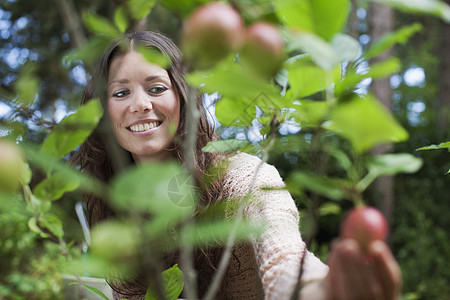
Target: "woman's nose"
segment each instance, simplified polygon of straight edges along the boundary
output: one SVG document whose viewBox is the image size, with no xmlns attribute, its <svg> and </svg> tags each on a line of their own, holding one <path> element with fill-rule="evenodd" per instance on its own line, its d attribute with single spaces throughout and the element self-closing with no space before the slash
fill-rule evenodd
<svg viewBox="0 0 450 300">
<path fill-rule="evenodd" d="M 138 91 L 140 92 L 135 92 L 132 99 L 132 103 L 130 105 L 130 111 L 133 113 L 137 113 L 148 112 L 152 110 L 153 108 L 151 96 L 147 93 L 143 91 Z"/>
</svg>

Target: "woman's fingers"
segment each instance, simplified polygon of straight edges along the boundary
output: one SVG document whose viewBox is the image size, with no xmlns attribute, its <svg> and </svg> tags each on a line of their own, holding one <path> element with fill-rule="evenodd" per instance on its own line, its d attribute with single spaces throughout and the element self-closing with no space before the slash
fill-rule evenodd
<svg viewBox="0 0 450 300">
<path fill-rule="evenodd" d="M 373 271 L 366 263 L 366 256 L 361 251 L 356 241 L 347 238 L 336 243 L 331 254 L 329 263 L 330 269 L 330 279 L 331 283 L 330 290 L 331 299 L 353 299 L 384 300 L 382 288 Z"/>
<path fill-rule="evenodd" d="M 369 247 L 368 252 L 372 258 L 375 271 L 378 279 L 383 288 L 385 299 L 391 300 L 398 299 L 400 294 L 402 278 L 400 269 L 396 261 L 387 245 L 381 241 L 373 241 Z"/>
</svg>

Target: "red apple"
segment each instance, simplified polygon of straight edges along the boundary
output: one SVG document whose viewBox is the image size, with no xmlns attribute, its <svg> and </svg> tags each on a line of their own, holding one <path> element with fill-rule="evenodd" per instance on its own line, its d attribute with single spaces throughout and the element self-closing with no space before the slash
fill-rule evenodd
<svg viewBox="0 0 450 300">
<path fill-rule="evenodd" d="M 209 67 L 239 48 L 244 30 L 242 19 L 238 12 L 230 6 L 221 2 L 210 2 L 195 10 L 186 20 L 183 26 L 182 35 L 182 47 L 186 60 L 192 65 L 196 67 Z"/>
<path fill-rule="evenodd" d="M 386 240 L 388 232 L 388 225 L 382 213 L 378 210 L 372 207 L 358 207 L 350 211 L 344 219 L 341 225 L 341 238 L 351 238 L 356 240 L 363 251 L 366 251 L 370 243 L 375 240 Z"/>
<path fill-rule="evenodd" d="M 240 59 L 243 65 L 247 66 L 264 77 L 274 76 L 281 66 L 284 56 L 284 44 L 283 39 L 278 28 L 271 24 L 266 22 L 260 21 L 249 26 L 246 32 L 245 41 L 240 53 Z"/>
</svg>

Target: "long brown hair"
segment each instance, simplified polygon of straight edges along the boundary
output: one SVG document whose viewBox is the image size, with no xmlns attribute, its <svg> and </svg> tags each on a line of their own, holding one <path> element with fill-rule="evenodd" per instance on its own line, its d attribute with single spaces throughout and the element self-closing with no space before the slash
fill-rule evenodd
<svg viewBox="0 0 450 300">
<path fill-rule="evenodd" d="M 185 110 L 188 99 L 188 87 L 184 79 L 186 71 L 179 48 L 167 37 L 158 33 L 147 31 L 139 31 L 125 36 L 125 43 L 123 39 L 113 42 L 100 59 L 92 79 L 85 89 L 82 99 L 82 104 L 96 97 L 101 98 L 105 108 L 105 88 L 111 62 L 116 57 L 137 49 L 137 47 L 146 47 L 154 49 L 169 57 L 171 62 L 167 71 L 173 86 L 178 94 L 180 102 L 180 120 L 176 135 L 176 140 L 173 144 L 173 153 L 180 163 L 183 164 L 183 154 L 181 145 L 187 133 Z M 130 153 L 118 146 L 109 127 L 108 115 L 105 111 L 105 116 L 98 127 L 92 134 L 80 147 L 73 157 L 72 162 L 80 166 L 83 171 L 103 182 L 108 183 L 116 174 L 122 170 L 127 163 L 133 163 Z M 212 180 L 204 177 L 215 177 L 218 175 L 209 173 L 208 169 L 219 161 L 221 155 L 212 153 L 206 153 L 201 150 L 208 142 L 215 139 L 214 129 L 207 119 L 206 113 L 203 107 L 201 97 L 197 92 L 195 100 L 201 113 L 198 123 L 197 140 L 195 151 L 195 178 L 201 197 L 198 211 L 222 199 L 222 184 L 220 180 Z M 107 200 L 93 195 L 86 195 L 88 216 L 90 224 L 94 225 L 111 217 L 115 214 L 108 204 Z M 218 252 L 214 250 L 202 249 L 196 259 L 196 264 L 202 267 L 207 266 L 208 270 L 214 269 L 214 262 L 210 262 L 212 257 L 217 257 Z M 136 281 L 132 283 L 120 284 L 112 288 L 117 288 L 120 293 L 127 291 L 133 293 L 145 293 L 145 286 Z M 205 284 L 199 279 L 200 286 Z M 117 163 L 118 158 L 122 163 Z"/>
</svg>

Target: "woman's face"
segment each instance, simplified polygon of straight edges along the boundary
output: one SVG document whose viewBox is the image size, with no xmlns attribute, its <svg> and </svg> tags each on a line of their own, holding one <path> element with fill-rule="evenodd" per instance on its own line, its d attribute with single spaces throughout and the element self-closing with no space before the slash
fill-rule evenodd
<svg viewBox="0 0 450 300">
<path fill-rule="evenodd" d="M 109 71 L 107 92 L 108 100 L 107 106 L 116 138 L 120 146 L 131 153 L 136 162 L 141 162 L 149 160 L 164 160 L 171 156 L 169 149 L 180 120 L 180 105 L 178 96 L 166 70 L 156 65 L 150 64 L 139 52 L 131 51 L 116 57 L 112 60 Z"/>
</svg>

